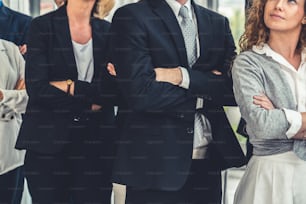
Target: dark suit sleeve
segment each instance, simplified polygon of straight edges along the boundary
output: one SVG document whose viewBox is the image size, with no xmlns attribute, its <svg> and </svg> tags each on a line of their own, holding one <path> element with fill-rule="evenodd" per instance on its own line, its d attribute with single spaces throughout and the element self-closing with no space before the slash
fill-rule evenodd
<svg viewBox="0 0 306 204">
<path fill-rule="evenodd" d="M 23 21 L 21 21 L 22 25 L 21 24 L 22 28 L 22 34 L 20 42 L 20 45 L 27 44 L 28 35 L 29 29 L 31 22 L 32 18 L 27 16 L 24 16 L 20 18 L 23 18 Z"/>
<path fill-rule="evenodd" d="M 49 20 L 42 20 L 41 18 L 37 18 L 32 21 L 29 32 L 28 49 L 27 57 L 26 62 L 25 76 L 26 80 L 26 88 L 31 101 L 33 103 L 51 110 L 55 109 L 58 110 L 64 110 L 72 111 L 70 110 L 80 111 L 85 110 L 90 108 L 90 103 L 73 96 L 69 96 L 64 92 L 54 87 L 49 84 L 50 80 L 50 74 L 49 76 L 50 69 L 53 65 L 54 62 L 51 56 L 52 51 L 48 44 L 53 36 L 53 34 L 47 29 Z"/>
<path fill-rule="evenodd" d="M 214 32 L 224 32 L 224 36 L 219 34 L 215 36 L 223 36 L 219 39 L 222 43 L 220 47 L 214 49 L 222 50 L 222 52 L 218 52 L 218 55 L 214 56 L 209 56 L 209 58 L 215 58 L 219 62 L 214 64 L 214 66 L 210 65 L 205 65 L 209 67 L 204 68 L 209 71 L 202 71 L 201 66 L 203 65 L 194 64 L 195 68 L 193 69 L 189 69 L 190 83 L 189 90 L 192 95 L 196 95 L 203 98 L 208 100 L 212 100 L 215 104 L 222 105 L 236 105 L 232 89 L 232 80 L 230 74 L 230 68 L 233 60 L 236 54 L 235 51 L 235 44 L 231 32 L 227 18 L 222 18 L 222 23 L 216 20 L 213 26 Z M 222 72 L 222 75 L 220 76 L 211 73 L 211 70 L 218 70 Z M 195 67 L 199 66 L 199 70 Z"/>
<path fill-rule="evenodd" d="M 112 57 L 114 61 L 116 69 L 119 87 L 128 103 L 131 108 L 137 111 L 164 111 L 172 107 L 183 103 L 189 96 L 186 90 L 177 86 L 171 85 L 170 83 L 158 82 L 155 79 L 154 67 L 150 53 L 150 47 L 148 46 L 149 38 L 149 34 L 143 22 L 139 16 L 135 17 L 135 11 L 130 11 L 128 7 L 118 10 L 114 16 L 112 23 L 111 30 Z"/>
</svg>

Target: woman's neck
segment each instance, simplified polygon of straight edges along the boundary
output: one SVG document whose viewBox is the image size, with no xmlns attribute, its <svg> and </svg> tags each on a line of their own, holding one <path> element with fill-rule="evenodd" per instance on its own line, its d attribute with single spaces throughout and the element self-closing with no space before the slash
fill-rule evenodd
<svg viewBox="0 0 306 204">
<path fill-rule="evenodd" d="M 95 3 L 95 1 L 94 0 L 90 1 L 72 0 L 69 0 L 67 4 L 67 14 L 69 18 L 69 22 L 75 24 L 73 23 L 80 24 L 87 24 L 89 23 L 93 7 Z"/>
<path fill-rule="evenodd" d="M 297 35 L 293 33 L 288 35 L 289 34 L 285 34 L 283 35 L 278 33 L 277 35 L 273 35 L 273 33 L 271 33 L 269 39 L 268 44 L 272 50 L 273 50 L 281 55 L 291 64 L 292 64 L 297 70 L 299 66 L 301 61 L 301 51 L 297 47 L 299 39 L 299 35 Z"/>
</svg>

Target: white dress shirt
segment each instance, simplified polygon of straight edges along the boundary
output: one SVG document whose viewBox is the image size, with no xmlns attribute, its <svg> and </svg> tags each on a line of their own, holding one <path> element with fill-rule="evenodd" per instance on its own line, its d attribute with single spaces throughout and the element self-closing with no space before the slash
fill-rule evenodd
<svg viewBox="0 0 306 204">
<path fill-rule="evenodd" d="M 78 73 L 78 80 L 82 81 L 91 82 L 94 74 L 94 65 L 93 52 L 93 48 L 92 39 L 90 39 L 87 43 L 83 44 L 80 44 L 74 41 L 72 41 L 74 54 L 76 62 Z"/>
</svg>

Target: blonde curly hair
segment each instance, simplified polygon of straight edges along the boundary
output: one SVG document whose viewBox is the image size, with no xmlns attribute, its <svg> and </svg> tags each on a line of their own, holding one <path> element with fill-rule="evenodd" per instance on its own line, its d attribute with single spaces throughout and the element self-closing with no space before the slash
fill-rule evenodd
<svg viewBox="0 0 306 204">
<path fill-rule="evenodd" d="M 267 0 L 254 0 L 252 5 L 248 11 L 247 13 L 248 19 L 247 17 L 245 31 L 240 38 L 239 43 L 239 45 L 241 49 L 241 51 L 243 51 L 251 49 L 253 45 L 259 45 L 263 43 L 265 43 L 269 40 L 269 36 L 270 30 L 266 26 L 264 22 L 264 11 Z M 298 44 L 298 49 L 301 49 L 306 47 L 306 25 L 304 24 L 303 23 Z M 304 12 L 306 16 L 306 1 L 304 4 Z"/>
<path fill-rule="evenodd" d="M 100 18 L 102 19 L 106 17 L 114 6 L 115 5 L 115 1 L 113 0 L 96 0 L 95 7 L 94 5 L 93 15 L 98 18 Z"/>
</svg>

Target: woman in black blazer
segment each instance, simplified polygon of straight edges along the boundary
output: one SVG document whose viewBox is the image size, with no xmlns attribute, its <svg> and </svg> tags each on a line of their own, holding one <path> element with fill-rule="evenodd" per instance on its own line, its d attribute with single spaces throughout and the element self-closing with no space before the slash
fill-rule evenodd
<svg viewBox="0 0 306 204">
<path fill-rule="evenodd" d="M 68 0 L 65 5 L 55 11 L 33 20 L 30 28 L 26 69 L 26 86 L 29 97 L 29 102 L 16 146 L 19 149 L 28 149 L 25 164 L 26 175 L 33 203 L 110 203 L 111 187 L 110 180 L 111 168 L 114 155 L 114 144 L 116 132 L 115 126 L 114 101 L 116 94 L 113 78 L 107 71 L 108 61 L 108 35 L 109 23 L 96 17 L 103 17 L 110 11 L 114 4 L 113 0 Z"/>
</svg>

